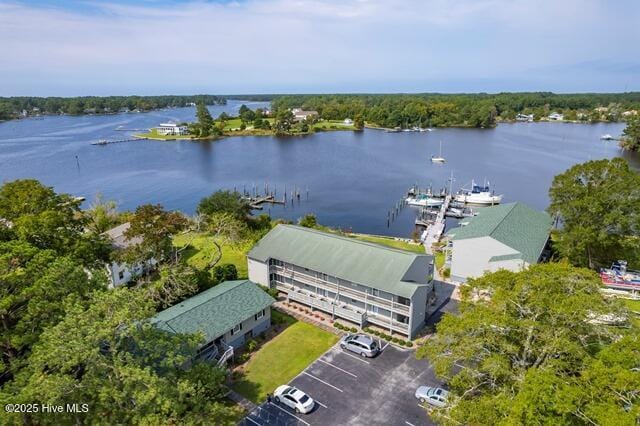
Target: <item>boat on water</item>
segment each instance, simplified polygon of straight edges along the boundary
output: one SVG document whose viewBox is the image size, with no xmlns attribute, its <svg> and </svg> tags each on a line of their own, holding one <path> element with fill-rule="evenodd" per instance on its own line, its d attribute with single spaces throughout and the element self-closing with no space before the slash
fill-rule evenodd
<svg viewBox="0 0 640 426">
<path fill-rule="evenodd" d="M 446 162 L 446 160 L 442 155 L 442 143 L 440 140 L 440 146 L 439 155 L 437 156 L 432 156 L 431 158 L 431 162 L 434 163 L 442 163 Z"/>
<path fill-rule="evenodd" d="M 107 145 L 108 143 L 108 141 L 104 139 L 101 139 L 96 142 L 93 142 L 92 145 Z"/>
<path fill-rule="evenodd" d="M 471 186 L 471 190 L 462 188 L 454 198 L 455 201 L 467 204 L 484 205 L 495 205 L 501 202 L 503 195 L 496 195 L 495 192 L 490 189 L 490 183 L 487 182 L 485 185 L 481 186 L 477 184 L 472 179 Z"/>
<path fill-rule="evenodd" d="M 413 197 L 410 196 L 405 199 L 408 205 L 424 207 L 437 207 L 441 206 L 445 201 L 441 198 L 434 198 L 428 195 L 424 194 L 420 194 Z"/>
<path fill-rule="evenodd" d="M 614 137 L 612 135 L 608 134 L 605 134 L 600 137 L 601 140 L 611 141 L 609 140 L 614 140 Z"/>
</svg>

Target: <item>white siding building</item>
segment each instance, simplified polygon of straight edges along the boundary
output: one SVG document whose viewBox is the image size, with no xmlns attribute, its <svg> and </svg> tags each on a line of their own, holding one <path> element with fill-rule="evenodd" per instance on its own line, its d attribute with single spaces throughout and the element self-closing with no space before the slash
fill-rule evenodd
<svg viewBox="0 0 640 426">
<path fill-rule="evenodd" d="M 178 136 L 185 135 L 189 134 L 187 126 L 181 126 L 177 124 L 173 123 L 161 123 L 159 126 L 154 128 L 154 129 L 158 134 L 167 136 L 168 135 L 174 135 Z"/>
<path fill-rule="evenodd" d="M 448 231 L 449 241 L 448 250 L 452 279 L 457 282 L 465 282 L 468 278 L 480 277 L 486 272 L 494 272 L 500 269 L 519 271 L 544 259 L 552 223 L 551 219 L 547 213 L 534 210 L 520 203 L 511 203 L 503 205 L 478 209 L 478 215 L 468 220 L 465 225 Z"/>
<path fill-rule="evenodd" d="M 134 278 L 143 274 L 144 272 L 154 268 L 157 263 L 156 259 L 152 259 L 145 264 L 129 265 L 115 261 L 112 261 L 107 267 L 108 275 L 110 280 L 109 287 L 111 288 L 120 286 L 128 283 Z M 104 233 L 111 241 L 114 249 L 119 250 L 138 244 L 142 241 L 139 237 L 129 239 L 125 236 L 125 232 L 129 229 L 131 223 L 127 222 L 111 229 Z"/>
<path fill-rule="evenodd" d="M 424 325 L 430 298 L 434 296 L 432 276 L 433 268 L 432 257 L 394 249 L 333 234 L 291 225 L 278 225 L 256 244 L 248 255 L 249 279 L 266 287 L 276 288 L 290 300 L 330 314 L 335 318 L 342 318 L 357 324 L 361 327 L 370 324 L 413 338 Z"/>
</svg>

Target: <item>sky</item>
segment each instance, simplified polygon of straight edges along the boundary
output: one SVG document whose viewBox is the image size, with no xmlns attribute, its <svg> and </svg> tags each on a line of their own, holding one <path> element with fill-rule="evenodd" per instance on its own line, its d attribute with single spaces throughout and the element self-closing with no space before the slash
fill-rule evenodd
<svg viewBox="0 0 640 426">
<path fill-rule="evenodd" d="M 269 0 L 213 1 L 140 0 L 86 1 L 45 0 L 0 2 L 0 96 L 158 95 L 169 94 L 342 93 L 554 91 L 558 93 L 640 91 L 640 0 Z"/>
</svg>

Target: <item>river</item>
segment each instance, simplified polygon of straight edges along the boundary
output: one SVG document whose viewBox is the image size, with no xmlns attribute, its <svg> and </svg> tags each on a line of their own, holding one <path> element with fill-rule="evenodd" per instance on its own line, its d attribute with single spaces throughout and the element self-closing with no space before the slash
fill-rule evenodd
<svg viewBox="0 0 640 426">
<path fill-rule="evenodd" d="M 539 210 L 548 206 L 548 189 L 554 176 L 575 164 L 589 160 L 625 156 L 635 169 L 640 169 L 640 160 L 637 155 L 622 152 L 615 141 L 599 141 L 601 134 L 621 135 L 624 123 L 579 124 L 561 123 L 529 123 L 501 124 L 493 129 L 442 129 L 421 133 L 387 133 L 378 130 L 325 132 L 302 137 L 229 137 L 215 142 L 163 141 L 140 141 L 100 146 L 90 145 L 99 139 L 119 139 L 132 133 L 114 130 L 119 126 L 128 129 L 148 128 L 168 120 L 193 122 L 196 108 L 174 108 L 144 113 L 80 116 L 53 116 L 0 123 L 0 179 L 4 181 L 27 177 L 36 178 L 59 191 L 87 198 L 86 207 L 98 192 L 108 199 L 116 200 L 121 209 L 133 209 L 142 203 L 160 203 L 167 208 L 193 213 L 200 199 L 218 189 L 263 189 L 266 184 L 281 197 L 286 186 L 288 193 L 293 187 L 301 189 L 301 202 L 284 206 L 265 206 L 264 212 L 294 221 L 308 212 L 316 214 L 320 223 L 360 232 L 408 237 L 413 229 L 415 210 L 406 206 L 395 221 L 387 228 L 387 213 L 413 183 L 443 187 L 453 172 L 455 190 L 469 182 L 489 180 L 497 192 L 504 194 L 504 202 L 521 201 Z M 227 105 L 210 107 L 212 114 L 236 113 L 242 102 L 230 100 Z M 438 153 L 440 140 L 447 162 L 441 165 L 429 163 L 430 156 Z M 266 103 L 244 102 L 251 108 L 264 107 Z"/>
</svg>

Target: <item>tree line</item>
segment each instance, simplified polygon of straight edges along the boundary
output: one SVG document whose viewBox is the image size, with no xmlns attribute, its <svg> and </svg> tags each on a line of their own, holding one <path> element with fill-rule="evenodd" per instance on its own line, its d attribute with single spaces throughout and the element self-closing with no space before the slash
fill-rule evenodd
<svg viewBox="0 0 640 426">
<path fill-rule="evenodd" d="M 514 120 L 517 114 L 533 114 L 536 120 L 548 116 L 551 112 L 565 113 L 568 119 L 587 121 L 619 121 L 624 119 L 623 112 L 633 110 L 640 110 L 640 92 L 597 94 L 558 94 L 542 92 L 530 93 L 470 94 L 355 94 L 333 95 L 285 95 L 276 97 L 271 101 L 274 110 L 298 107 L 317 111 L 323 119 L 336 120 L 361 114 L 367 122 L 373 125 L 390 128 L 419 126 L 424 127 L 493 127 L 500 120 Z M 596 108 L 604 108 L 607 110 L 595 111 Z"/>
<path fill-rule="evenodd" d="M 16 118 L 23 116 L 23 110 L 29 116 L 43 114 L 62 114 L 77 115 L 95 113 L 114 113 L 126 111 L 147 111 L 169 107 L 182 107 L 201 102 L 210 105 L 226 103 L 226 98 L 213 95 L 165 95 L 163 96 L 120 96 L 98 97 L 94 96 L 74 97 L 0 97 L 0 120 Z"/>
</svg>

